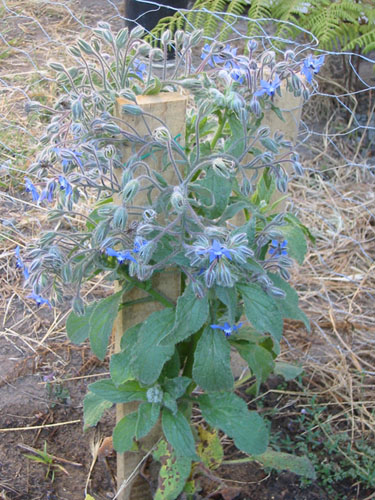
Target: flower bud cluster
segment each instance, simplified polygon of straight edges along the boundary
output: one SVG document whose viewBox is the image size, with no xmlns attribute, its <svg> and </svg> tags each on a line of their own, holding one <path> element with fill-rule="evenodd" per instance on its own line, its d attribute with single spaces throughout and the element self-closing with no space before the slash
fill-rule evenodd
<svg viewBox="0 0 375 500">
<path fill-rule="evenodd" d="M 197 296 L 201 297 L 216 286 L 231 288 L 240 280 L 257 280 L 267 292 L 277 296 L 281 294 L 266 278 L 267 269 L 277 270 L 285 278 L 291 263 L 281 227 L 285 222 L 280 218 L 267 219 L 267 201 L 260 199 L 256 186 L 264 168 L 279 190 L 286 192 L 288 179 L 285 163 L 291 164 L 299 176 L 303 171 L 298 156 L 291 152 L 291 144 L 280 134 L 271 135 L 269 127 L 260 125 L 263 112 L 277 104 L 276 100 L 285 87 L 296 94 L 307 90 L 324 60 L 312 56 L 303 61 L 289 51 L 279 63 L 273 51 L 260 53 L 256 40 L 248 40 L 248 55 L 240 54 L 237 47 L 216 42 L 203 45 L 201 64 L 192 72 L 192 47 L 202 42 L 203 32 L 198 30 L 191 33 L 165 31 L 161 39 L 162 50 L 142 41 L 143 29 L 112 31 L 108 23 L 98 23 L 90 40 L 80 39 L 68 50 L 76 64 L 72 67 L 54 60 L 49 66 L 56 72 L 63 90 L 53 109 L 29 100 L 27 112 L 48 111 L 50 118 L 41 142 L 46 146 L 32 165 L 25 180 L 25 188 L 34 204 L 49 204 L 51 221 L 62 221 L 55 230 L 43 235 L 37 247 L 25 257 L 27 264 L 17 254 L 17 264 L 23 271 L 41 305 L 46 304 L 44 290 L 55 295 L 50 302 L 63 295 L 62 287 L 69 284 L 78 287 L 94 273 L 103 272 L 115 280 L 125 276 L 147 281 L 155 272 L 171 266 L 179 266 L 190 280 Z M 189 89 L 195 100 L 186 123 L 186 137 L 175 136 L 160 116 L 151 116 L 137 101 L 137 95 L 181 89 Z M 166 53 L 172 45 L 176 51 L 176 65 L 166 66 Z M 74 289 L 73 309 L 82 313 L 83 305 L 79 293 Z M 233 219 L 241 210 L 248 224 L 236 228 Z M 113 116 L 113 102 L 119 98 L 121 115 Z M 250 231 L 248 219 L 264 213 Z M 153 63 L 160 60 L 165 69 L 156 74 Z M 82 204 L 94 199 L 98 202 L 88 211 Z M 142 122 L 142 134 L 133 124 Z"/>
</svg>

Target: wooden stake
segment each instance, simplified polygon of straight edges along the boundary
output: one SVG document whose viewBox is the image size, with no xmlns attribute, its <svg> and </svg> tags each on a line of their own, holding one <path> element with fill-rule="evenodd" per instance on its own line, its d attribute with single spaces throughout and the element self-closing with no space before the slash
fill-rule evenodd
<svg viewBox="0 0 375 500">
<path fill-rule="evenodd" d="M 172 137 L 177 138 L 182 145 L 185 137 L 185 125 L 187 97 L 177 93 L 162 93 L 157 95 L 142 95 L 137 97 L 137 104 L 146 112 L 162 120 L 169 129 Z M 140 452 L 117 453 L 117 477 L 118 489 L 129 478 L 142 460 L 146 452 L 150 450 L 161 437 L 161 427 L 157 424 L 150 434 L 140 441 L 139 446 Z M 134 304 L 120 311 L 114 325 L 115 351 L 119 353 L 121 337 L 125 331 L 136 324 L 144 321 L 150 314 L 163 308 L 161 304 L 154 301 Z M 130 103 L 124 99 L 118 99 L 116 106 L 116 116 L 126 121 L 141 137 L 149 136 L 155 128 L 160 127 L 161 123 L 157 119 L 147 116 L 122 115 L 122 106 Z M 177 300 L 180 293 L 180 273 L 171 271 L 167 273 L 159 273 L 153 277 L 153 287 L 173 300 Z M 128 484 L 116 497 L 120 500 L 143 500 L 152 499 L 148 483 L 138 474 Z M 174 171 L 171 167 L 167 171 L 162 171 L 161 153 L 156 153 L 152 155 L 153 169 L 156 161 L 161 171 L 168 184 L 175 185 L 179 184 Z M 139 403 L 128 403 L 126 404 L 118 404 L 116 415 L 117 422 L 125 416 L 137 409 Z M 124 296 L 124 301 L 132 301 L 146 297 L 148 293 L 135 288 Z M 134 146 L 130 145 L 123 148 L 123 162 L 135 153 Z M 136 205 L 148 204 L 145 192 L 141 191 L 136 198 Z"/>
</svg>

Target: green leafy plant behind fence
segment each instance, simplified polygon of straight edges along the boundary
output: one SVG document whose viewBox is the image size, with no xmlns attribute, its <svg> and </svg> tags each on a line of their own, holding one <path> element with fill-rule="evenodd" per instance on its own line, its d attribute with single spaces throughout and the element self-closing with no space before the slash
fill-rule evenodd
<svg viewBox="0 0 375 500">
<path fill-rule="evenodd" d="M 314 35 L 319 42 L 319 48 L 328 50 L 339 49 L 350 51 L 358 48 L 365 54 L 375 49 L 375 8 L 373 0 L 366 0 L 354 2 L 349 0 L 312 0 L 308 2 L 301 0 L 254 0 L 250 2 L 242 0 L 197 0 L 189 13 L 178 11 L 173 15 L 160 21 L 152 33 L 159 38 L 165 29 L 180 29 L 192 26 L 203 29 L 205 34 L 210 37 L 217 35 L 219 27 L 221 32 L 220 39 L 224 40 L 233 33 L 231 26 L 236 24 L 237 16 L 245 16 L 249 18 L 247 35 L 251 36 L 260 32 L 260 27 L 276 20 L 274 38 L 280 37 L 279 45 L 302 35 L 301 29 Z"/>
</svg>

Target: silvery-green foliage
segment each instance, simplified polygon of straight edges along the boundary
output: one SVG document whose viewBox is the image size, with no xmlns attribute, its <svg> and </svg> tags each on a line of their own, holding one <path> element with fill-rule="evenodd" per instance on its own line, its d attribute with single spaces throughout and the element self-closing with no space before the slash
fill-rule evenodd
<svg viewBox="0 0 375 500">
<path fill-rule="evenodd" d="M 201 60 L 194 64 L 193 50 L 201 42 L 202 32 L 164 34 L 162 49 L 155 49 L 142 40 L 142 29 L 113 33 L 107 23 L 100 23 L 89 41 L 80 39 L 69 50 L 75 64 L 68 68 L 56 61 L 49 65 L 57 72 L 60 89 L 54 108 L 29 102 L 28 111 L 45 113 L 50 119 L 42 140 L 44 148 L 29 169 L 26 189 L 37 203 L 52 206 L 49 213 L 55 228 L 43 234 L 20 263 L 38 305 L 46 304 L 46 294 L 55 305 L 70 292 L 74 309 L 66 328 L 73 341 L 89 338 L 94 354 L 103 358 L 123 292 L 91 304 L 85 304 L 79 292 L 84 281 L 101 273 L 110 281 L 119 280 L 125 292 L 137 286 L 152 300 L 160 301 L 164 308 L 125 333 L 120 351 L 111 362 L 111 380 L 93 383 L 90 395 L 108 402 L 142 401 L 139 412 L 129 417 L 128 428 L 136 431 L 146 417 L 156 421 L 161 410 L 163 430 L 177 454 L 185 449 L 188 460 L 197 459 L 193 436 L 185 416 L 188 398 L 197 384 L 209 394 L 197 400 L 209 424 L 223 429 L 246 453 L 259 454 L 267 448 L 267 429 L 259 415 L 249 412 L 232 393 L 233 377 L 230 365 L 230 347 L 237 349 L 257 379 L 257 389 L 272 370 L 282 334 L 283 318 L 294 318 L 309 323 L 298 307 L 297 295 L 287 282 L 293 258 L 301 264 L 306 250 L 305 229 L 293 214 L 279 212 L 272 196 L 276 189 L 285 193 L 291 169 L 298 175 L 303 169 L 290 142 L 261 123 L 265 112 L 281 117 L 274 98 L 288 91 L 298 96 L 306 89 L 306 81 L 298 76 L 303 62 L 290 57 L 278 61 L 274 52 L 256 53 L 256 43 L 250 46 L 250 55 L 237 55 L 237 49 L 215 43 L 203 47 Z M 137 95 L 172 91 L 189 92 L 193 103 L 186 115 L 186 137 L 174 136 L 162 117 L 150 115 L 137 104 Z M 154 288 L 151 279 L 156 273 L 180 269 L 184 286 L 177 303 Z M 124 439 L 122 424 L 115 433 L 118 448 L 124 451 L 133 443 L 133 434 Z M 167 46 L 177 47 L 175 63 L 167 66 Z M 241 444 L 240 434 L 249 424 L 257 431 Z M 235 406 L 239 415 L 235 426 L 225 421 L 224 414 L 232 415 Z M 142 132 L 134 125 L 142 122 Z"/>
</svg>

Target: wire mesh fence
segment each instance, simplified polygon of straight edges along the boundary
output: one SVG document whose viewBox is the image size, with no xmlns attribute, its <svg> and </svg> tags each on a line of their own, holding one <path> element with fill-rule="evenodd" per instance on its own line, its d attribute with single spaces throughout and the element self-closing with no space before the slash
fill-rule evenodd
<svg viewBox="0 0 375 500">
<path fill-rule="evenodd" d="M 213 16 L 218 23 L 217 35 L 203 40 L 208 43 L 223 39 L 223 30 L 228 33 L 225 41 L 242 53 L 249 38 L 255 39 L 263 48 L 277 52 L 292 50 L 296 59 L 302 59 L 313 53 L 327 56 L 324 64 L 303 107 L 297 145 L 306 173 L 302 179 L 292 178 L 289 185 L 290 195 L 289 203 L 316 238 L 303 265 L 294 271 L 293 279 L 299 292 L 302 307 L 314 325 L 313 334 L 308 336 L 299 325 L 286 323 L 286 340 L 283 356 L 300 360 L 308 368 L 311 392 L 325 395 L 338 407 L 337 421 L 345 414 L 350 415 L 354 429 L 374 432 L 375 428 L 374 405 L 371 393 L 375 372 L 375 326 L 373 314 L 375 291 L 375 101 L 374 55 L 321 50 L 315 37 L 303 29 L 294 40 L 275 35 L 278 19 L 257 20 L 252 35 L 248 35 L 249 18 L 232 14 L 210 13 L 201 8 L 194 17 L 188 10 L 170 8 L 180 14 L 180 26 L 191 31 L 198 16 Z M 3 317 L 2 336 L 6 341 L 14 342 L 15 335 L 29 324 L 34 313 L 24 302 L 23 319 L 12 310 L 24 300 L 24 293 L 14 265 L 14 247 L 25 243 L 25 237 L 32 239 L 39 231 L 48 210 L 24 198 L 23 174 L 41 148 L 40 137 L 43 125 L 25 111 L 26 104 L 36 100 L 48 105 L 59 91 L 55 75 L 48 65 L 48 61 L 71 62 L 67 49 L 78 37 L 89 41 L 98 21 L 107 21 L 116 32 L 129 20 L 125 17 L 124 2 L 119 0 L 0 0 L 0 234 L 2 250 L 0 256 L 1 313 Z M 55 311 L 52 323 L 40 333 L 30 330 L 19 350 L 25 351 L 50 339 L 61 339 L 66 312 Z M 201 61 L 201 54 L 198 50 L 190 63 L 193 73 Z M 157 2 L 144 2 L 152 12 L 159 9 Z M 94 294 L 100 285 L 93 283 Z"/>
</svg>

